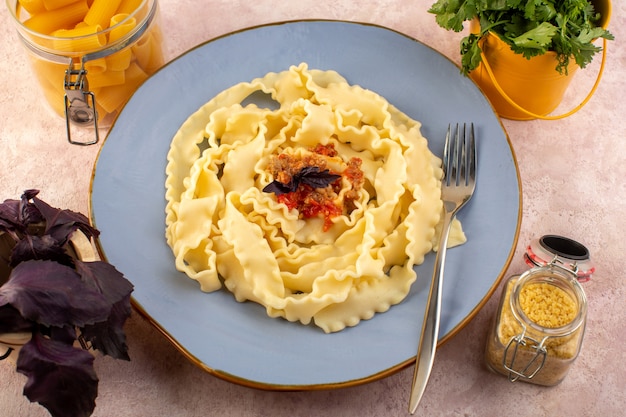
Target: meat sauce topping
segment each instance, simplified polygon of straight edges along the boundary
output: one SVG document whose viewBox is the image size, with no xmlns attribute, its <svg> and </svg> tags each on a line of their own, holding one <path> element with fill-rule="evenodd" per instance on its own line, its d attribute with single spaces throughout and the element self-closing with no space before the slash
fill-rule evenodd
<svg viewBox="0 0 626 417">
<path fill-rule="evenodd" d="M 332 219 L 343 214 L 350 214 L 355 208 L 355 202 L 358 198 L 364 182 L 361 159 L 354 157 L 344 163 L 345 167 L 340 173 L 328 169 L 328 158 L 336 158 L 338 154 L 333 143 L 325 145 L 318 144 L 308 150 L 312 153 L 300 156 L 284 153 L 272 157 L 267 168 L 275 181 L 263 189 L 267 192 L 274 192 L 278 202 L 285 204 L 290 210 L 297 209 L 300 217 L 305 219 L 319 217 L 324 219 L 324 232 L 332 226 Z M 342 198 L 338 197 L 343 187 L 347 188 Z"/>
</svg>

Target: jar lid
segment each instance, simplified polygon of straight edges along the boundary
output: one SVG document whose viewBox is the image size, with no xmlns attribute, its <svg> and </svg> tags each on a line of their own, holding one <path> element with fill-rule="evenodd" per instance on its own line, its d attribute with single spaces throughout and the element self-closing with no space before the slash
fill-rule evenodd
<svg viewBox="0 0 626 417">
<path fill-rule="evenodd" d="M 576 274 L 579 282 L 585 282 L 591 279 L 592 275 L 595 271 L 595 267 L 591 264 L 589 251 L 585 246 L 578 242 L 566 237 L 555 235 L 545 235 L 537 239 L 533 240 L 527 247 L 524 257 L 527 264 L 532 267 L 539 266 L 543 266 L 556 263 L 570 270 Z"/>
</svg>

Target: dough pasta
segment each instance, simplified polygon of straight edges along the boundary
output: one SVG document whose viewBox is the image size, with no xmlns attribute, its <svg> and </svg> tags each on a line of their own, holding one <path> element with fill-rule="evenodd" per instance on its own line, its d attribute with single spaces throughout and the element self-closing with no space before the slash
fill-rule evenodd
<svg viewBox="0 0 626 417">
<path fill-rule="evenodd" d="M 309 69 L 305 63 L 226 89 L 204 105 L 183 124 L 171 142 L 166 171 L 166 239 L 174 254 L 176 267 L 198 282 L 202 291 L 211 292 L 226 286 L 238 302 L 251 301 L 264 305 L 267 315 L 305 324 L 313 323 L 328 333 L 339 331 L 385 311 L 405 298 L 417 276 L 412 266 L 422 263 L 425 255 L 433 249 L 442 212 L 440 195 L 441 161 L 429 151 L 427 141 L 420 133 L 420 123 L 409 118 L 376 93 L 348 83 L 338 72 Z M 466 240 L 459 222 L 454 222 L 449 244 L 461 244 Z M 251 95 L 270 97 L 272 106 L 246 104 Z"/>
</svg>

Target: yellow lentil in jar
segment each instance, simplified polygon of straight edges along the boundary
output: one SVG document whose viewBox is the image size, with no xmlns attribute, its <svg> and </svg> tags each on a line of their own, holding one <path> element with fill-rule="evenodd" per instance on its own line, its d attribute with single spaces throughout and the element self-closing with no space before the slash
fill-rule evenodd
<svg viewBox="0 0 626 417">
<path fill-rule="evenodd" d="M 554 285 L 547 283 L 533 283 L 524 286 L 520 292 L 520 302 L 522 310 L 529 319 L 543 327 L 550 328 L 556 328 L 564 326 L 570 323 L 576 317 L 577 309 L 576 302 L 562 289 Z"/>
</svg>

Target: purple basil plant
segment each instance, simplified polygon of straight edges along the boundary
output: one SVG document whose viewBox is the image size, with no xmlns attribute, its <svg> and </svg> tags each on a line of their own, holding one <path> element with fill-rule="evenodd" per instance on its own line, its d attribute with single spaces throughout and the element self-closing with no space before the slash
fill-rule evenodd
<svg viewBox="0 0 626 417">
<path fill-rule="evenodd" d="M 19 351 L 16 365 L 17 371 L 27 376 L 23 394 L 32 402 L 39 402 L 54 417 L 86 417 L 93 413 L 98 390 L 98 378 L 93 367 L 94 355 L 87 350 L 93 349 L 117 359 L 129 360 L 123 325 L 131 313 L 130 296 L 133 290 L 132 284 L 110 264 L 104 261 L 82 262 L 70 249 L 69 239 L 74 232 L 80 231 L 89 239 L 97 237 L 99 233 L 84 215 L 71 211 L 54 208 L 38 198 L 39 190 L 26 190 L 20 200 L 7 200 L 0 204 L 0 239 L 7 256 L 0 255 L 0 263 L 6 264 L 4 277 L 0 273 L 0 334 L 31 332 L 31 338 Z M 8 352 L 0 352 L 0 357 L 4 358 L 11 352 L 10 348 Z"/>
</svg>

